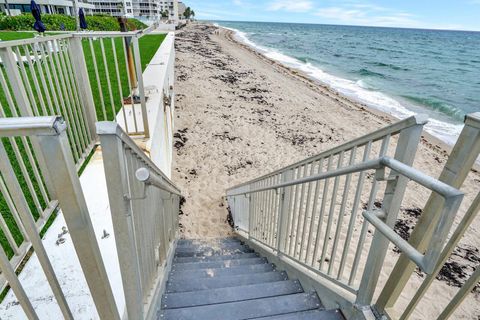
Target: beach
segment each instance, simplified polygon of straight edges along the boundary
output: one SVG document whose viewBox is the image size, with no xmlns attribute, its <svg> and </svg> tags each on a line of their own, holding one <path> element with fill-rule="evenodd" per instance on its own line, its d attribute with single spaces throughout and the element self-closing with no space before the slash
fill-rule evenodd
<svg viewBox="0 0 480 320">
<path fill-rule="evenodd" d="M 345 97 L 326 86 L 310 79 L 306 75 L 271 60 L 235 39 L 232 31 L 205 24 L 190 24 L 176 33 L 176 82 L 174 160 L 172 178 L 182 191 L 185 199 L 180 220 L 182 237 L 187 238 L 221 237 L 233 234 L 227 220 L 227 207 L 225 199 L 225 189 L 293 163 L 390 124 L 397 120 Z M 433 177 L 437 177 L 446 161 L 449 150 L 447 146 L 428 134 L 424 134 L 416 156 L 414 167 Z M 430 319 L 439 314 L 432 301 L 444 306 L 458 289 L 444 281 L 436 281 L 418 307 L 412 319 Z M 477 246 L 480 241 L 480 219 L 476 218 L 459 245 L 465 250 L 455 258 L 460 270 L 469 275 L 480 260 Z M 456 220 L 457 224 L 480 189 L 480 173 L 472 169 L 462 188 L 466 195 Z M 458 308 L 455 319 L 477 319 L 480 312 L 479 288 Z M 408 208 L 420 208 L 429 196 L 429 192 L 423 188 L 413 187 L 408 189 L 403 205 Z M 391 249 L 386 259 L 381 281 L 388 275 L 398 257 Z M 420 283 L 420 276 L 415 275 L 405 290 L 413 292 Z M 400 308 L 408 302 L 403 295 L 398 304 Z M 461 272 L 451 278 L 463 276 Z"/>
</svg>

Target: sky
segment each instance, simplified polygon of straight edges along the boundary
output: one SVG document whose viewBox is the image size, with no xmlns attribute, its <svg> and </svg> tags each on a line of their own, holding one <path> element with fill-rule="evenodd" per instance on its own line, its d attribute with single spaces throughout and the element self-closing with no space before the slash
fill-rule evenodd
<svg viewBox="0 0 480 320">
<path fill-rule="evenodd" d="M 480 0 L 392 0 L 388 1 L 374 0 L 185 0 L 183 1 L 195 11 L 195 18 L 199 20 L 259 21 L 272 22 L 285 22 L 354 25 L 438 29 L 471 30 L 480 31 Z"/>
</svg>

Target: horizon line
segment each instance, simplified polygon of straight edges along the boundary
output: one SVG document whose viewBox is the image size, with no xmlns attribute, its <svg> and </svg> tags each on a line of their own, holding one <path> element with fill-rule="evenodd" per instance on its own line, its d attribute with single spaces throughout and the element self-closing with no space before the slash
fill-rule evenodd
<svg viewBox="0 0 480 320">
<path fill-rule="evenodd" d="M 471 32 L 480 33 L 480 29 L 476 30 L 458 29 L 433 28 L 411 27 L 387 26 L 364 25 L 352 24 L 345 24 L 323 23 L 301 22 L 293 22 L 271 21 L 264 21 L 242 20 L 232 20 L 210 19 L 198 19 L 201 21 L 208 21 L 231 22 L 236 22 L 259 23 L 268 23 L 291 24 L 299 24 L 316 25 L 335 26 L 358 27 L 379 28 L 400 29 L 415 30 L 438 31 L 466 32 Z"/>
</svg>

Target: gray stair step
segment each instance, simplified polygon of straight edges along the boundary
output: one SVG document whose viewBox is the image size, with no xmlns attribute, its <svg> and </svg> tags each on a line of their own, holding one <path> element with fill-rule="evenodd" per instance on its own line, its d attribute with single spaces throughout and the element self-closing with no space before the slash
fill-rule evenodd
<svg viewBox="0 0 480 320">
<path fill-rule="evenodd" d="M 240 265 L 263 264 L 267 263 L 267 259 L 258 257 L 257 258 L 237 259 L 226 260 L 218 261 L 198 262 L 184 263 L 176 263 L 172 265 L 172 271 L 187 270 L 199 269 L 214 268 L 227 268 Z"/>
<path fill-rule="evenodd" d="M 256 320 L 345 320 L 340 310 L 336 309 L 332 310 L 315 310 L 296 312 L 287 314 L 271 316 L 266 317 L 254 318 Z"/>
<path fill-rule="evenodd" d="M 228 237 L 226 238 L 203 239 L 179 239 L 177 242 L 177 246 L 188 245 L 196 244 L 215 243 L 229 243 L 233 242 L 240 243 L 240 240 L 234 237 Z"/>
<path fill-rule="evenodd" d="M 256 264 L 254 265 L 245 265 L 237 266 L 229 268 L 213 268 L 201 269 L 189 270 L 175 271 L 171 272 L 168 279 L 173 282 L 176 280 L 180 280 L 192 278 L 211 278 L 216 277 L 231 276 L 243 274 L 247 274 L 265 272 L 274 271 L 274 266 L 271 264 Z"/>
<path fill-rule="evenodd" d="M 201 291 L 164 294 L 162 301 L 162 308 L 165 309 L 189 307 L 222 303 L 240 301 L 283 295 L 298 293 L 302 293 L 303 289 L 298 280 L 289 280 L 285 281 L 282 281 L 248 285 L 242 286 L 213 289 Z"/>
<path fill-rule="evenodd" d="M 240 242 L 228 242 L 224 243 L 218 242 L 220 243 L 209 243 L 195 244 L 191 244 L 177 245 L 177 250 L 198 250 L 208 248 L 229 248 L 241 246 L 245 246 L 246 245 Z"/>
<path fill-rule="evenodd" d="M 259 283 L 287 280 L 288 278 L 285 272 L 267 272 L 263 273 L 256 273 L 243 275 L 229 276 L 214 278 L 206 278 L 190 279 L 170 281 L 167 282 L 166 293 L 178 292 L 184 292 L 220 288 L 240 286 L 245 285 Z"/>
<path fill-rule="evenodd" d="M 255 251 L 247 247 L 242 245 L 237 245 L 239 246 L 235 246 L 224 248 L 210 248 L 194 249 L 184 248 L 186 249 L 177 248 L 175 252 L 175 257 L 195 257 L 206 256 L 221 255 L 225 255 L 243 253 L 251 253 Z"/>
<path fill-rule="evenodd" d="M 200 262 L 217 261 L 226 260 L 237 259 L 254 258 L 259 256 L 256 252 L 250 253 L 246 253 L 240 252 L 242 253 L 236 253 L 228 255 L 205 256 L 197 257 L 175 257 L 172 263 Z"/>
<path fill-rule="evenodd" d="M 317 309 L 321 306 L 319 299 L 315 293 L 302 293 L 265 298 L 235 302 L 175 309 L 166 309 L 161 311 L 160 319 L 170 320 L 189 320 L 198 319 L 221 320 L 234 320 L 249 319 L 302 311 Z"/>
</svg>

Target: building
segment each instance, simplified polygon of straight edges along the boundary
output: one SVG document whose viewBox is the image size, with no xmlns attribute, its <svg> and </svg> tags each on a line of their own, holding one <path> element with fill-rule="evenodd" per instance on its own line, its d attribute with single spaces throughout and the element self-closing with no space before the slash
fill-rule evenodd
<svg viewBox="0 0 480 320">
<path fill-rule="evenodd" d="M 117 1 L 113 0 L 89 0 L 94 4 L 95 8 L 93 10 L 93 14 L 104 14 L 118 17 L 121 16 L 132 17 L 134 16 L 133 5 L 132 0 L 121 0 Z M 149 10 L 146 14 L 152 14 Z"/>
<path fill-rule="evenodd" d="M 178 2 L 178 17 L 180 20 L 185 19 L 184 13 L 186 9 L 186 5 L 182 2 Z"/>
<path fill-rule="evenodd" d="M 179 4 L 178 0 L 160 0 L 159 3 L 160 13 L 164 13 L 164 15 L 162 15 L 162 18 L 165 19 L 174 24 L 177 24 L 179 19 Z M 166 17 L 165 16 L 165 12 L 166 14 L 167 12 Z"/>
<path fill-rule="evenodd" d="M 178 10 L 177 1 L 151 0 L 90 0 L 95 6 L 94 13 L 99 14 L 107 14 L 113 16 L 119 16 L 134 17 L 144 22 L 160 20 L 164 11 L 168 11 L 168 20 L 174 21 L 178 21 Z"/>
<path fill-rule="evenodd" d="M 51 14 L 61 14 L 72 15 L 73 11 L 73 1 L 69 0 L 36 0 L 36 3 L 40 6 L 42 13 Z M 21 13 L 30 12 L 30 0 L 7 0 L 9 7 L 11 15 L 16 15 Z M 78 0 L 78 8 L 82 8 L 86 14 L 92 14 L 95 7 L 90 0 Z M 6 4 L 5 0 L 0 0 L 0 8 L 1 12 L 7 12 Z"/>
</svg>

